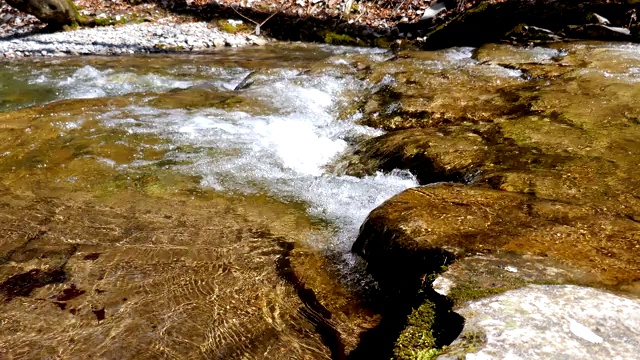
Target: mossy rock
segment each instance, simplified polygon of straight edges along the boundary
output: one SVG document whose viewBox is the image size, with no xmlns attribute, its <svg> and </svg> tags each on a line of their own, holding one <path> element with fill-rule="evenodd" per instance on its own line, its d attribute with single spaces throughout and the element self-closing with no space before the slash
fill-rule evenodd
<svg viewBox="0 0 640 360">
<path fill-rule="evenodd" d="M 255 31 L 255 26 L 247 24 L 243 22 L 239 23 L 232 23 L 227 20 L 219 20 L 217 25 L 220 30 L 226 32 L 230 34 L 243 33 L 250 33 Z"/>
<path fill-rule="evenodd" d="M 332 45 L 360 46 L 366 46 L 367 44 L 362 40 L 358 38 L 355 38 L 351 36 L 346 34 L 342 34 L 330 31 L 324 33 L 323 39 L 325 43 Z"/>
</svg>

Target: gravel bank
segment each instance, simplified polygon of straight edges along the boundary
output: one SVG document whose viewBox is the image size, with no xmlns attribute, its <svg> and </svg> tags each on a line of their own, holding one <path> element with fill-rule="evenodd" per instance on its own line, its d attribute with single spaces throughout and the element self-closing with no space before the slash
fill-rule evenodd
<svg viewBox="0 0 640 360">
<path fill-rule="evenodd" d="M 209 48 L 229 46 L 234 47 L 246 45 L 262 45 L 269 41 L 265 38 L 253 35 L 229 34 L 220 30 L 208 23 L 202 22 L 185 23 L 177 24 L 156 22 L 92 28 L 46 34 L 19 35 L 10 37 L 0 38 L 0 58 L 12 58 L 26 56 L 98 55 L 115 55 L 171 51 L 185 51 L 204 50 Z"/>
</svg>

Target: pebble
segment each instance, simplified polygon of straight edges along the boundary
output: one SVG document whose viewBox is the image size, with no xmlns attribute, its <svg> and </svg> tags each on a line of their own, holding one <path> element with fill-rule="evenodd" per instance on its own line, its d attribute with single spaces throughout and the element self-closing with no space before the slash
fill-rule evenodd
<svg viewBox="0 0 640 360">
<path fill-rule="evenodd" d="M 58 56 L 62 53 L 69 55 L 79 54 L 96 55 L 112 55 L 169 51 L 173 48 L 180 48 L 197 51 L 206 49 L 212 45 L 216 47 L 230 46 L 234 47 L 250 45 L 264 45 L 269 41 L 265 38 L 253 35 L 229 34 L 218 29 L 205 22 L 175 24 L 151 23 L 131 24 L 81 29 L 73 31 L 64 31 L 50 34 L 8 35 L 0 38 L 0 58 L 13 58 L 25 56 Z"/>
</svg>

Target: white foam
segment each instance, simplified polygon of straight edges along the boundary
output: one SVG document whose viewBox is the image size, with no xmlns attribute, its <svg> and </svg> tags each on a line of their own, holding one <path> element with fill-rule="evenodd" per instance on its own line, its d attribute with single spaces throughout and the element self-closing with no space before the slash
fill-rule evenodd
<svg viewBox="0 0 640 360">
<path fill-rule="evenodd" d="M 62 97 L 67 98 L 92 98 L 108 96 L 118 96 L 130 93 L 148 91 L 156 91 L 160 92 L 175 89 L 184 89 L 194 85 L 198 81 L 181 80 L 169 77 L 152 74 L 143 75 L 139 75 L 132 72 L 108 70 L 100 70 L 92 66 L 86 65 L 65 78 L 60 80 L 50 78 L 46 75 L 41 75 L 32 81 L 36 83 L 48 83 L 57 82 L 57 87 L 62 90 Z"/>
<path fill-rule="evenodd" d="M 353 79 L 303 75 L 287 70 L 254 76 L 253 85 L 245 91 L 247 97 L 269 103 L 276 108 L 271 115 L 256 116 L 244 112 L 209 109 L 195 111 L 177 110 L 163 110 L 135 107 L 127 109 L 122 113 L 139 118 L 138 125 L 130 128 L 136 131 L 153 131 L 171 139 L 178 144 L 187 144 L 210 150 L 189 155 L 193 164 L 182 169 L 202 176 L 203 186 L 221 190 L 249 193 L 262 192 L 286 200 L 306 203 L 310 214 L 333 223 L 337 232 L 336 241 L 332 246 L 343 251 L 350 246 L 359 226 L 373 208 L 400 191 L 418 184 L 409 172 L 396 172 L 361 178 L 334 175 L 326 172 L 325 166 L 348 147 L 346 139 L 359 135 L 370 136 L 380 134 L 379 130 L 357 125 L 350 121 L 335 118 L 336 105 L 345 91 L 364 88 L 364 84 Z"/>
<path fill-rule="evenodd" d="M 105 69 L 97 65 L 52 73 L 44 72 L 33 75 L 32 82 L 59 88 L 61 98 L 83 98 L 124 95 L 135 92 L 165 92 L 172 89 L 182 89 L 196 85 L 216 88 L 221 91 L 235 92 L 266 106 L 270 113 L 231 111 L 212 108 L 195 110 L 173 109 L 159 109 L 143 106 L 133 106 L 123 109 L 115 109 L 99 117 L 105 126 L 124 128 L 128 132 L 151 132 L 171 140 L 175 146 L 186 145 L 197 150 L 171 155 L 182 160 L 190 160 L 190 165 L 179 166 L 179 170 L 202 176 L 202 186 L 219 190 L 246 193 L 264 193 L 282 199 L 306 204 L 309 213 L 333 225 L 336 232 L 336 240 L 331 246 L 342 251 L 349 248 L 361 223 L 372 209 L 393 195 L 418 183 L 407 171 L 360 178 L 327 173 L 326 166 L 347 148 L 349 139 L 379 135 L 382 131 L 354 124 L 353 119 L 338 119 L 339 107 L 346 105 L 358 94 L 366 94 L 369 85 L 337 71 L 321 75 L 306 74 L 292 68 L 260 70 L 209 67 L 202 65 L 183 64 L 162 75 L 152 74 L 138 74 L 126 68 Z M 381 60 L 386 53 L 380 50 L 358 50 L 346 48 L 332 48 L 334 53 L 350 53 L 359 52 Z M 233 90 L 250 75 L 249 87 L 239 91 Z"/>
</svg>

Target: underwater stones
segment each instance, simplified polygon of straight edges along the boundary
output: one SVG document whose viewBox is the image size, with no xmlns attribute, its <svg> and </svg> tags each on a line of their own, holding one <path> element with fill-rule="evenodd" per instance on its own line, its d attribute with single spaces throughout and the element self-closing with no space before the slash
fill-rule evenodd
<svg viewBox="0 0 640 360">
<path fill-rule="evenodd" d="M 445 349 L 439 360 L 464 358 L 469 359 L 516 359 L 551 358 L 574 359 L 597 358 L 635 358 L 640 347 L 640 300 L 616 295 L 600 290 L 569 285 L 533 285 L 520 289 L 510 291 L 500 295 L 469 303 L 455 310 L 466 319 L 464 328 L 458 339 Z"/>
<path fill-rule="evenodd" d="M 563 55 L 561 50 L 552 48 L 542 47 L 525 48 L 511 45 L 501 44 L 485 44 L 474 51 L 473 58 L 483 63 L 500 64 L 527 64 L 536 63 L 538 64 L 553 63 Z"/>
<path fill-rule="evenodd" d="M 481 65 L 471 58 L 472 54 L 470 49 L 456 49 L 423 56 L 408 51 L 400 58 L 373 66 L 369 80 L 378 84 L 378 89 L 362 106 L 363 124 L 391 131 L 401 129 L 493 123 L 499 119 L 529 112 L 529 99 L 519 96 L 516 91 L 523 83 L 522 72 L 495 65 Z"/>
<path fill-rule="evenodd" d="M 437 184 L 407 190 L 393 197 L 372 211 L 362 226 L 352 250 L 367 260 L 369 270 L 383 284 L 405 279 L 416 282 L 421 275 L 434 273 L 455 259 L 479 253 L 505 252 L 543 256 L 592 273 L 600 284 L 619 287 L 640 279 L 640 263 L 637 256 L 640 251 L 640 224 L 624 216 L 617 216 L 586 205 L 575 205 L 562 202 L 538 199 L 528 194 L 514 193 L 473 186 Z"/>
<path fill-rule="evenodd" d="M 479 135 L 468 132 L 454 136 L 450 134 L 429 129 L 407 129 L 393 132 L 367 140 L 357 145 L 354 150 L 343 158 L 338 170 L 347 174 L 359 176 L 375 174 L 378 170 L 389 172 L 395 169 L 406 169 L 411 171 L 422 184 L 444 181 L 462 181 L 485 162 L 487 148 Z"/>
</svg>

